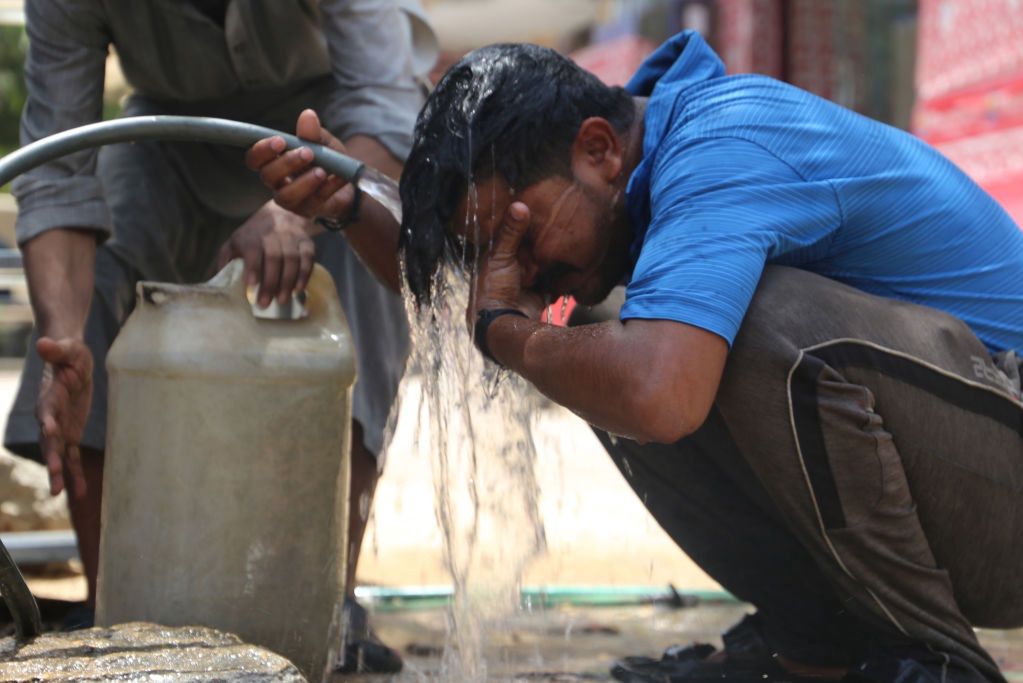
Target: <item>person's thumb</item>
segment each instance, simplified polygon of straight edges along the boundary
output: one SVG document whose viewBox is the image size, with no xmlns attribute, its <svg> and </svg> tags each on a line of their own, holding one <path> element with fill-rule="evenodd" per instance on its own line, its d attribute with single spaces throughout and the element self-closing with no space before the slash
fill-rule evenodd
<svg viewBox="0 0 1023 683">
<path fill-rule="evenodd" d="M 37 342 L 36 347 L 38 354 L 44 361 L 53 364 L 59 364 L 69 362 L 72 358 L 74 353 L 73 346 L 73 341 L 69 339 L 54 339 L 47 337 L 41 337 Z"/>
<path fill-rule="evenodd" d="M 300 113 L 296 127 L 296 134 L 299 138 L 315 142 L 320 142 L 321 138 L 321 128 L 318 116 L 314 110 L 310 109 L 305 109 Z"/>
<path fill-rule="evenodd" d="M 492 251 L 494 257 L 509 257 L 514 258 L 517 253 L 528 227 L 530 214 L 527 206 L 521 202 L 513 202 L 507 209 Z"/>
</svg>

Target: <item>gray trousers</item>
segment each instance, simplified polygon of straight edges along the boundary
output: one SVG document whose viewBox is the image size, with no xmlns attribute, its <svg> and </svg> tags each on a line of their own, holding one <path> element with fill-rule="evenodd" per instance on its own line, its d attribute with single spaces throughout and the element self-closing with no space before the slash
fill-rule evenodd
<svg viewBox="0 0 1023 683">
<path fill-rule="evenodd" d="M 84 337 L 95 359 L 92 411 L 85 428 L 82 445 L 99 450 L 105 449 L 107 396 L 106 353 L 134 305 L 136 282 L 143 279 L 170 282 L 197 282 L 209 278 L 220 246 L 243 221 L 271 198 L 269 193 L 244 163 L 245 150 L 204 144 L 146 142 L 109 146 L 100 151 L 97 169 L 113 219 L 113 236 L 97 250 L 95 290 Z M 362 425 L 365 446 L 376 455 L 382 451 L 387 418 L 403 372 L 408 350 L 408 329 L 401 297 L 381 285 L 339 235 L 325 234 L 316 239 L 317 260 L 332 274 L 356 344 L 357 380 L 352 399 L 352 415 Z M 34 334 L 4 437 L 4 447 L 20 455 L 40 460 L 35 404 L 42 364 L 34 347 Z M 299 112 L 306 107 L 324 110 L 336 93 L 331 77 L 283 94 L 266 111 L 244 111 L 256 123 L 281 130 L 292 131 Z M 234 112 L 174 110 L 138 97 L 127 106 L 126 115 L 169 113 L 230 115 Z"/>
<path fill-rule="evenodd" d="M 898 659 L 916 660 L 938 680 L 1003 680 L 995 664 L 977 642 L 972 626 L 1002 628 L 1023 626 L 1023 543 L 1023 404 L 1019 400 L 1019 360 L 1011 352 L 995 360 L 962 321 L 932 309 L 876 297 L 799 269 L 768 267 L 731 351 L 712 415 L 700 430 L 674 445 L 642 445 L 598 433 L 622 473 L 664 529 L 708 573 L 738 597 L 757 606 L 764 638 L 780 654 L 811 663 L 862 666 L 878 680 L 896 677 Z"/>
</svg>

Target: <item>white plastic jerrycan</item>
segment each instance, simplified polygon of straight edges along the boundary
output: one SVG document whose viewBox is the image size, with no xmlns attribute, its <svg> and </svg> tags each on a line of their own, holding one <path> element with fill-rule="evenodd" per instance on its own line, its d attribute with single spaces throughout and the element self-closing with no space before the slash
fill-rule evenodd
<svg viewBox="0 0 1023 683">
<path fill-rule="evenodd" d="M 309 282 L 305 319 L 257 320 L 247 299 L 241 260 L 233 262 L 206 284 L 194 286 L 139 282 L 137 305 L 107 356 L 110 388 L 97 614 L 101 626 L 138 620 L 170 625 L 203 625 L 222 629 L 288 657 L 312 681 L 320 681 L 339 648 L 347 542 L 350 400 L 355 374 L 354 348 L 331 277 L 317 265 Z"/>
</svg>

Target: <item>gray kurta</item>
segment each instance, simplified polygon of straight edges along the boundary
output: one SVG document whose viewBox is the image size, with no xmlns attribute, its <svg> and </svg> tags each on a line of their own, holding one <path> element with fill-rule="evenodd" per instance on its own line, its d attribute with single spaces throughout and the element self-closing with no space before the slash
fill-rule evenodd
<svg viewBox="0 0 1023 683">
<path fill-rule="evenodd" d="M 410 148 L 413 123 L 424 96 L 418 80 L 436 52 L 435 37 L 420 16 L 388 0 L 227 0 L 223 25 L 185 0 L 28 0 L 25 7 L 30 46 L 25 70 L 29 96 L 22 118 L 22 143 L 100 119 L 107 49 L 115 46 L 125 75 L 134 90 L 123 107 L 126 115 L 170 113 L 230 118 L 290 131 L 301 109 L 312 107 L 339 138 L 369 134 L 402 159 Z M 17 228 L 19 243 L 52 228 L 73 227 L 95 230 L 104 243 L 97 258 L 97 285 L 86 336 L 97 360 L 95 406 L 82 444 L 101 449 L 105 446 L 105 381 L 102 360 L 130 306 L 136 279 L 191 282 L 207 277 L 217 248 L 238 225 L 270 197 L 243 162 L 244 150 L 194 143 L 147 143 L 80 152 L 18 177 L 13 188 L 20 207 Z M 353 414 L 364 426 L 366 446 L 379 453 L 384 424 L 400 378 L 408 343 L 401 302 L 377 283 L 340 238 L 331 234 L 318 240 L 318 257 L 334 274 L 356 340 L 360 375 L 353 401 Z M 34 408 L 40 362 L 31 350 L 4 441 L 15 452 L 37 456 Z"/>
</svg>

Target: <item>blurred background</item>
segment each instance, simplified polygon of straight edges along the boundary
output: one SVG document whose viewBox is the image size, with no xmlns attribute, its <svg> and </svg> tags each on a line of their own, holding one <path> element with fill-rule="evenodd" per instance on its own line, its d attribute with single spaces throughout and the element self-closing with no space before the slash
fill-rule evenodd
<svg viewBox="0 0 1023 683">
<path fill-rule="evenodd" d="M 913 132 L 936 146 L 990 192 L 1018 220 L 1023 220 L 1023 0 L 422 0 L 443 48 L 433 79 L 465 53 L 484 44 L 507 41 L 537 42 L 563 51 L 610 84 L 624 84 L 644 58 L 664 39 L 684 28 L 699 30 L 722 57 L 731 73 L 756 72 L 785 80 L 862 114 Z M 531 568 L 526 582 L 641 584 L 673 583 L 684 588 L 716 588 L 655 527 L 584 425 L 566 415 L 551 412 L 548 432 L 540 435 L 540 453 L 559 453 L 538 463 L 550 553 Z M 400 461 L 409 448 L 400 429 L 388 456 L 390 465 L 381 482 L 360 577 L 364 582 L 390 585 L 443 583 L 445 579 L 432 507 L 433 489 L 427 463 Z M 43 469 L 0 453 L 0 532 L 45 531 L 51 534 L 31 547 L 51 550 L 23 559 L 58 568 L 68 598 L 85 590 L 68 559 L 75 555 L 63 501 L 48 498 Z M 0 422 L 6 419 L 31 321 L 14 238 L 15 205 L 6 188 L 0 188 Z M 25 97 L 22 72 L 26 44 L 21 0 L 0 0 L 0 155 L 17 148 L 18 120 Z M 107 68 L 105 116 L 116 117 L 127 89 L 113 53 Z"/>
</svg>

